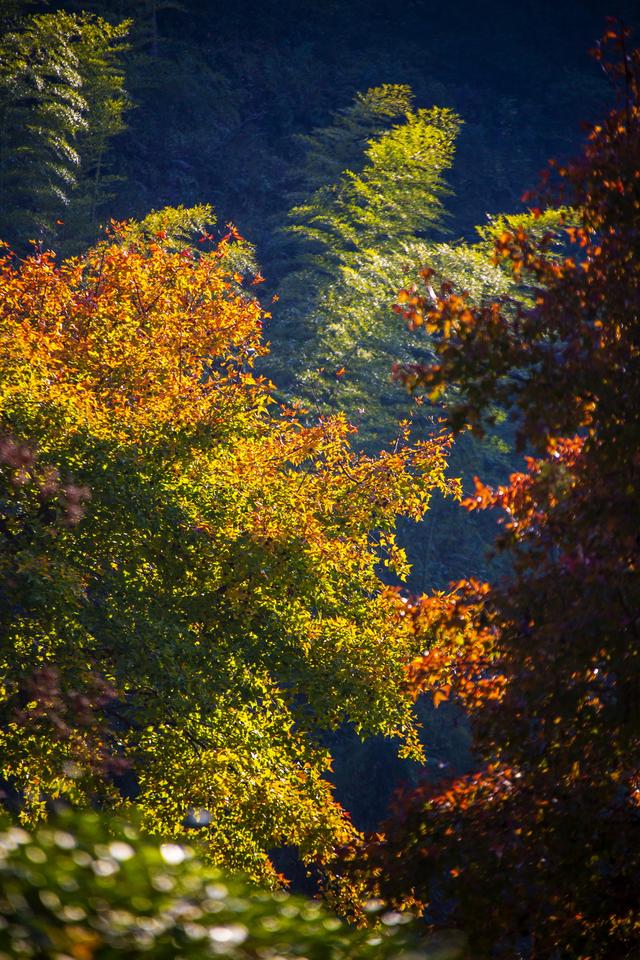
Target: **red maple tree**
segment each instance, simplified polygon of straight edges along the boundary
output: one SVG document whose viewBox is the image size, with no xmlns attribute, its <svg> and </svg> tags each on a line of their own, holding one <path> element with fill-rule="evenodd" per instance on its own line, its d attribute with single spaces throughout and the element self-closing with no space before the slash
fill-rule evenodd
<svg viewBox="0 0 640 960">
<path fill-rule="evenodd" d="M 424 324 L 434 336 L 438 356 L 435 364 L 397 369 L 396 375 L 414 389 L 458 388 L 450 416 L 454 425 L 469 423 L 480 432 L 493 404 L 515 411 L 522 445 L 533 454 L 504 487 L 491 491 L 478 480 L 468 509 L 499 508 L 504 522 L 497 546 L 511 555 L 511 575 L 498 585 L 458 584 L 450 593 L 420 600 L 408 609 L 427 652 L 410 666 L 409 679 L 415 690 L 430 689 L 437 699 L 457 695 L 470 708 L 480 769 L 476 774 L 443 785 L 427 785 L 399 797 L 384 834 L 372 837 L 364 850 L 347 852 L 343 868 L 351 883 L 397 904 L 418 903 L 433 927 L 454 926 L 468 933 L 468 957 L 524 957 L 537 960 L 597 960 L 638 957 L 640 937 L 640 51 L 629 49 L 629 31 L 612 23 L 594 53 L 619 91 L 618 103 L 603 122 L 591 128 L 582 155 L 571 164 L 553 166 L 541 192 L 543 201 L 570 203 L 579 214 L 579 226 L 566 226 L 566 256 L 552 256 L 547 238 L 537 241 L 521 230 L 500 235 L 495 252 L 533 289 L 534 307 L 515 311 L 495 302 L 477 308 L 446 287 L 435 302 L 426 293 L 401 296 L 402 311 L 412 324 Z"/>
</svg>

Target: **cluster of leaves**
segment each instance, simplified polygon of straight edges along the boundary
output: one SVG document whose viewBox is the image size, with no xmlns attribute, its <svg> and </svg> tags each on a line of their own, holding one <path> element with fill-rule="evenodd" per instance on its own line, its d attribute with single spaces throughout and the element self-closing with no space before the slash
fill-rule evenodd
<svg viewBox="0 0 640 960">
<path fill-rule="evenodd" d="M 426 960 L 453 960 L 460 955 L 454 942 L 444 951 L 440 943 L 422 943 L 417 954 L 418 939 L 405 925 L 411 917 L 391 911 L 382 914 L 379 904 L 370 905 L 379 920 L 376 930 L 363 931 L 352 928 L 316 903 L 281 892 L 267 893 L 241 880 L 198 862 L 191 847 L 143 839 L 132 825 L 86 813 L 82 816 L 61 814 L 51 824 L 29 832 L 11 825 L 0 834 L 0 953 L 1 959 L 67 957 L 106 960 L 123 956 L 155 959 L 178 956 L 187 960 L 221 957 L 243 960 L 298 957 L 313 960 L 331 960 L 421 956 Z"/>
<path fill-rule="evenodd" d="M 37 820 L 50 796 L 120 805 L 135 796 L 146 828 L 180 837 L 192 807 L 209 811 L 203 838 L 213 859 L 274 881 L 268 850 L 284 845 L 298 846 L 305 861 L 327 856 L 354 833 L 324 777 L 331 759 L 319 743 L 320 732 L 350 719 L 359 733 L 398 736 L 407 755 L 421 756 L 409 693 L 403 686 L 405 664 L 418 652 L 395 593 L 387 591 L 379 575 L 381 561 L 403 576 L 407 561 L 394 540 L 397 518 L 421 519 L 434 489 L 458 496 L 458 484 L 444 478 L 449 439 L 445 434 L 412 446 L 404 430 L 391 448 L 372 458 L 350 448 L 352 429 L 341 414 L 305 426 L 297 410 L 275 406 L 270 383 L 255 375 L 254 363 L 265 351 L 260 334 L 265 313 L 240 282 L 233 229 L 208 252 L 179 244 L 179 214 L 164 218 L 165 229 L 151 241 L 147 233 L 157 214 L 144 226 L 122 225 L 84 257 L 57 263 L 51 253 L 38 253 L 18 262 L 7 251 L 0 263 L 0 414 L 5 433 L 36 446 L 43 461 L 92 495 L 76 525 L 60 522 L 46 531 L 31 523 L 28 504 L 20 507 L 22 601 L 3 624 L 1 745 L 6 775 L 23 800 L 22 818 Z M 88 714 L 58 722 L 59 700 L 85 696 Z M 127 775 L 91 758 L 112 756 L 130 768 Z M 182 211 L 185 224 L 207 213 Z"/>
<path fill-rule="evenodd" d="M 124 115 L 129 103 L 124 87 L 122 57 L 130 24 L 128 20 L 114 26 L 101 18 L 85 14 L 76 15 L 59 12 L 10 20 L 9 27 L 0 37 L 0 234 L 20 243 L 35 239 L 51 242 L 54 236 L 72 238 L 75 245 L 94 234 L 100 208 L 111 198 L 115 175 L 109 171 L 107 153 L 110 140 L 124 129 Z"/>
<path fill-rule="evenodd" d="M 385 839 L 374 838 L 362 855 L 352 854 L 353 877 L 395 900 L 418 899 L 433 924 L 454 923 L 469 932 L 473 957 L 600 958 L 636 956 L 640 936 L 639 865 L 640 795 L 639 495 L 640 295 L 640 51 L 631 49 L 628 30 L 611 27 L 596 53 L 619 91 L 620 103 L 591 131 L 581 157 L 556 171 L 557 179 L 544 190 L 578 210 L 579 224 L 567 227 L 568 252 L 560 258 L 549 256 L 548 241 L 519 228 L 500 232 L 495 253 L 536 291 L 534 306 L 507 311 L 498 303 L 477 310 L 460 296 L 418 297 L 405 305 L 413 321 L 433 330 L 438 362 L 399 372 L 413 387 L 433 390 L 453 382 L 460 390 L 452 421 L 470 420 L 479 431 L 493 402 L 514 406 L 520 416 L 520 437 L 537 455 L 501 489 L 491 490 L 479 482 L 469 508 L 497 507 L 504 517 L 499 545 L 509 555 L 514 570 L 504 583 L 489 588 L 470 584 L 452 596 L 425 601 L 415 623 L 428 651 L 410 672 L 415 687 L 436 681 L 445 696 L 459 694 L 473 710 L 476 749 L 487 765 L 473 776 L 401 797 Z M 476 702 L 466 694 L 476 686 Z"/>
<path fill-rule="evenodd" d="M 413 96 L 410 86 L 401 84 L 384 84 L 356 95 L 352 103 L 347 107 L 336 111 L 329 125 L 314 129 L 311 133 L 297 136 L 298 143 L 304 152 L 299 164 L 293 173 L 299 203 L 304 204 L 320 190 L 334 189 L 345 171 L 360 172 L 366 161 L 364 152 L 369 142 L 377 138 L 394 124 L 400 123 L 413 108 Z"/>
<path fill-rule="evenodd" d="M 90 494 L 89 488 L 68 481 L 64 483 L 57 468 L 40 462 L 31 443 L 17 443 L 9 434 L 0 439 L 0 526 L 2 550 L 0 556 L 0 596 L 2 600 L 0 619 L 0 635 L 7 636 L 14 619 L 26 616 L 35 609 L 62 596 L 67 603 L 75 603 L 84 590 L 83 579 L 75 567 L 63 558 L 53 559 L 49 549 L 52 540 L 77 525 L 83 517 Z M 30 665 L 25 662 L 23 670 L 15 677 L 11 695 L 3 688 L 2 724 L 44 724 L 66 741 L 70 759 L 83 760 L 92 768 L 118 769 L 118 761 L 106 753 L 102 746 L 99 714 L 101 709 L 116 693 L 97 676 L 86 675 L 83 691 L 62 688 L 58 669 L 53 666 Z M 72 731 L 78 726 L 84 729 L 84 736 L 79 742 Z M 42 586 L 49 588 L 48 595 L 42 593 Z"/>
<path fill-rule="evenodd" d="M 319 188 L 310 201 L 292 209 L 293 231 L 302 233 L 306 240 L 319 244 L 326 261 L 348 262 L 349 255 L 365 248 L 377 249 L 381 240 L 390 234 L 399 242 L 439 223 L 443 215 L 442 197 L 446 190 L 442 175 L 452 162 L 454 141 L 460 125 L 459 119 L 451 110 L 435 107 L 431 109 L 408 109 L 401 123 L 367 141 L 364 151 L 364 166 L 360 172 L 342 171 L 338 183 Z M 373 90 L 368 95 L 372 100 L 377 92 Z"/>
</svg>

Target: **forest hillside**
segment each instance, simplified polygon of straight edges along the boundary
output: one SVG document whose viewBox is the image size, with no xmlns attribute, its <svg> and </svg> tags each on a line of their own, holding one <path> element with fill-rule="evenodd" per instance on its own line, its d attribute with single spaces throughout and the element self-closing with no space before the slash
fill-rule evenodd
<svg viewBox="0 0 640 960">
<path fill-rule="evenodd" d="M 0 11 L 0 957 L 102 960 L 113 957 L 338 960 L 633 960 L 640 949 L 639 345 L 640 325 L 640 16 L 632 2 L 439 4 L 427 0 L 213 1 L 205 0 L 3 0 Z"/>
</svg>

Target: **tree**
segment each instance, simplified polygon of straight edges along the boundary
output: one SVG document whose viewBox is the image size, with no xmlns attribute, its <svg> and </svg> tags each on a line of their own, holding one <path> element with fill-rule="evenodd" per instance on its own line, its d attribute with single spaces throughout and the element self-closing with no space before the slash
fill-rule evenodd
<svg viewBox="0 0 640 960">
<path fill-rule="evenodd" d="M 313 264 L 320 271 L 328 265 L 348 261 L 354 253 L 374 247 L 392 235 L 397 243 L 414 236 L 417 232 L 440 226 L 444 215 L 442 199 L 447 192 L 442 173 L 451 165 L 455 139 L 460 126 L 459 118 L 450 109 L 434 108 L 407 111 L 403 122 L 368 140 L 364 151 L 365 163 L 360 173 L 345 169 L 339 181 L 319 188 L 308 201 L 291 210 L 292 230 L 319 250 Z"/>
<path fill-rule="evenodd" d="M 381 122 L 373 108 L 390 111 L 411 102 L 410 91 L 403 87 L 380 87 L 359 96 L 350 110 L 344 111 L 344 122 L 310 137 L 308 166 L 330 174 L 336 161 L 360 150 L 359 172 L 343 168 L 338 179 L 323 183 L 305 202 L 297 204 L 290 212 L 290 232 L 302 242 L 301 266 L 287 277 L 279 292 L 283 304 L 276 314 L 278 340 L 289 346 L 280 363 L 284 368 L 280 383 L 323 410 L 333 403 L 336 381 L 349 370 L 348 386 L 341 390 L 347 411 L 354 422 L 362 421 L 363 394 L 371 399 L 379 390 L 381 380 L 389 379 L 388 329 L 374 332 L 366 345 L 362 327 L 363 315 L 384 316 L 387 299 L 397 287 L 392 278 L 399 268 L 398 261 L 411 257 L 408 248 L 419 233 L 440 228 L 444 215 L 442 198 L 447 192 L 442 173 L 450 166 L 459 120 L 450 110 L 406 110 L 402 120 L 387 130 L 379 129 L 363 144 L 350 128 L 365 126 L 361 114 Z M 359 395 L 360 403 L 353 402 L 350 392 Z M 343 149 L 331 149 L 336 138 Z M 320 174 L 309 179 L 319 182 Z"/>
<path fill-rule="evenodd" d="M 274 337 L 284 345 L 283 354 L 271 361 L 287 367 L 278 381 L 283 385 L 294 376 L 290 390 L 321 410 L 342 408 L 359 428 L 364 442 L 379 442 L 392 436 L 398 420 L 407 416 L 406 394 L 391 382 L 390 367 L 394 358 L 404 363 L 426 359 L 433 351 L 422 330 L 401 331 L 389 308 L 401 286 L 409 288 L 421 264 L 430 263 L 434 284 L 446 280 L 467 291 L 472 303 L 509 294 L 525 302 L 529 292 L 499 264 L 493 264 L 493 237 L 518 220 L 539 234 L 556 229 L 568 211 L 549 209 L 536 221 L 532 216 L 495 216 L 477 230 L 476 242 L 437 242 L 447 220 L 445 172 L 452 166 L 461 121 L 450 109 L 412 110 L 410 89 L 385 85 L 357 96 L 352 107 L 342 112 L 334 124 L 305 138 L 309 153 L 300 178 L 317 189 L 290 211 L 290 233 L 298 239 L 300 249 L 290 259 L 294 265 L 279 290 L 281 301 L 275 312 Z M 390 129 L 379 128 L 363 143 L 365 122 L 381 124 L 383 108 L 397 120 Z M 353 166 L 336 173 L 336 165 L 348 158 Z M 404 113 L 400 120 L 391 112 L 402 105 Z M 417 421 L 424 419 L 424 409 L 413 410 Z"/>
<path fill-rule="evenodd" d="M 453 425 L 468 421 L 480 432 L 495 402 L 518 411 L 521 442 L 530 449 L 526 470 L 495 491 L 478 482 L 467 508 L 498 507 L 504 514 L 504 531 L 497 544 L 511 559 L 513 573 L 498 585 L 460 584 L 452 593 L 418 601 L 409 613 L 428 651 L 410 669 L 409 684 L 432 690 L 437 702 L 455 694 L 472 710 L 476 749 L 483 763 L 476 774 L 437 788 L 424 788 L 400 798 L 385 839 L 377 839 L 352 863 L 353 877 L 396 901 L 417 898 L 432 923 L 461 927 L 470 934 L 470 957 L 521 956 L 534 959 L 636 957 L 640 933 L 640 904 L 638 899 L 640 772 L 638 749 L 640 670 L 638 620 L 640 606 L 638 456 L 640 393 L 640 270 L 637 254 L 640 226 L 640 52 L 629 48 L 629 30 L 610 27 L 595 53 L 620 93 L 620 103 L 591 132 L 581 157 L 565 166 L 557 166 L 544 196 L 571 202 L 579 214 L 580 225 L 567 227 L 568 256 L 551 258 L 544 238 L 533 239 L 524 229 L 505 230 L 497 237 L 496 256 L 537 289 L 534 307 L 507 313 L 499 302 L 475 309 L 456 293 L 441 293 L 435 306 L 424 294 L 404 304 L 410 321 L 430 329 L 437 343 L 437 363 L 397 371 L 415 389 L 437 390 L 452 382 L 461 391 L 450 413 Z"/>
<path fill-rule="evenodd" d="M 109 140 L 124 128 L 123 115 L 128 104 L 123 85 L 123 76 L 119 61 L 129 22 L 114 26 L 101 19 L 85 15 L 74 16 L 60 11 L 53 14 L 26 17 L 0 37 L 0 230 L 3 238 L 23 243 L 31 239 L 52 241 L 71 204 L 72 230 L 87 233 L 95 224 L 97 208 L 110 196 L 104 191 L 110 180 L 105 174 L 105 154 Z"/>
<path fill-rule="evenodd" d="M 65 222 L 64 236 L 75 251 L 95 240 L 99 217 L 114 196 L 114 188 L 120 177 L 111 171 L 109 150 L 112 140 L 126 129 L 125 113 L 132 106 L 125 88 L 123 55 L 127 49 L 126 39 L 132 24 L 128 19 L 113 26 L 101 18 L 83 15 L 80 19 L 80 31 L 75 45 L 82 81 L 82 93 L 87 105 L 84 130 L 78 135 L 78 151 L 80 158 L 80 175 L 64 216 Z"/>
<path fill-rule="evenodd" d="M 395 123 L 401 122 L 413 109 L 413 94 L 409 86 L 397 84 L 384 84 L 356 95 L 352 103 L 347 107 L 335 112 L 328 126 L 314 129 L 310 134 L 297 135 L 297 141 L 303 149 L 303 156 L 292 175 L 295 179 L 299 193 L 298 201 L 304 202 L 322 188 L 334 186 L 346 171 L 359 172 L 366 161 L 366 149 L 370 142 L 379 137 Z"/>
<path fill-rule="evenodd" d="M 331 763 L 319 734 L 350 719 L 359 733 L 397 736 L 407 755 L 421 755 L 409 695 L 402 690 L 405 664 L 418 652 L 404 625 L 402 602 L 378 577 L 381 562 L 404 574 L 407 563 L 393 536 L 398 516 L 422 517 L 434 489 L 457 495 L 457 484 L 444 478 L 448 440 L 444 434 L 412 447 L 401 434 L 391 449 L 369 458 L 350 449 L 351 429 L 341 414 L 304 426 L 297 410 L 275 406 L 271 386 L 251 369 L 265 350 L 260 337 L 264 311 L 241 285 L 233 255 L 234 229 L 207 253 L 176 242 L 179 225 L 207 214 L 202 210 L 154 217 L 174 232 L 149 239 L 146 230 L 124 225 L 84 256 L 57 264 L 51 253 L 38 253 L 17 263 L 6 252 L 0 269 L 0 412 L 3 430 L 17 445 L 28 441 L 64 484 L 91 490 L 80 522 L 43 529 L 23 516 L 18 568 L 25 585 L 3 626 L 1 743 L 6 776 L 22 801 L 22 818 L 30 822 L 43 815 L 48 797 L 64 796 L 78 804 L 125 805 L 134 798 L 147 829 L 179 838 L 192 809 L 209 811 L 203 838 L 214 861 L 275 881 L 267 851 L 283 845 L 297 845 L 306 862 L 325 856 L 354 833 L 323 775 Z M 86 715 L 63 709 L 70 698 L 85 697 Z"/>
<path fill-rule="evenodd" d="M 439 403 L 418 396 L 410 406 L 402 386 L 392 381 L 391 364 L 423 362 L 434 356 L 434 346 L 421 328 L 402 330 L 391 308 L 400 286 L 409 300 L 415 293 L 415 273 L 424 263 L 430 264 L 432 286 L 447 281 L 466 291 L 472 304 L 508 295 L 522 304 L 530 301 L 531 291 L 502 265 L 493 263 L 493 237 L 521 221 L 538 235 L 548 232 L 558 235 L 560 219 L 570 217 L 569 211 L 549 209 L 540 216 L 496 216 L 477 229 L 475 241 L 437 239 L 446 221 L 444 172 L 451 165 L 460 122 L 450 111 L 409 111 L 387 131 L 379 130 L 363 151 L 360 139 L 346 135 L 351 125 L 337 123 L 310 136 L 310 164 L 313 171 L 332 171 L 334 160 L 349 149 L 354 170 L 333 183 L 327 182 L 307 201 L 290 212 L 299 244 L 293 267 L 279 289 L 281 299 L 274 311 L 272 334 L 279 347 L 269 365 L 277 370 L 276 382 L 316 411 L 343 410 L 358 429 L 358 442 L 365 450 L 375 450 L 395 436 L 399 421 L 410 420 L 413 436 L 429 436 L 442 413 Z M 409 544 L 412 567 L 411 587 L 417 591 L 444 585 L 472 570 L 475 576 L 486 576 L 501 564 L 485 556 L 494 534 L 494 524 L 485 517 L 463 515 L 454 505 L 436 498 L 425 525 L 404 524 L 401 542 Z M 513 464 L 513 430 L 503 410 L 496 411 L 499 422 L 482 443 L 469 436 L 460 438 L 452 453 L 451 470 L 471 487 L 473 475 L 481 471 L 490 481 L 503 482 Z M 381 87 L 358 97 L 351 110 L 410 97 L 404 87 Z M 426 147 L 422 152 L 416 148 L 417 128 Z"/>
</svg>

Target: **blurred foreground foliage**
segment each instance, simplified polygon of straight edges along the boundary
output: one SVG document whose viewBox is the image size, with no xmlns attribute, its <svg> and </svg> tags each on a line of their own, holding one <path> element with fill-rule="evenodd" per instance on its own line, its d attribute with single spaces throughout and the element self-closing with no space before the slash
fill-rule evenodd
<svg viewBox="0 0 640 960">
<path fill-rule="evenodd" d="M 139 837 L 135 826 L 94 813 L 74 814 L 65 810 L 48 825 L 31 832 L 9 825 L 0 834 L 0 959 L 20 957 L 95 960 L 119 957 L 192 960 L 211 957 L 252 958 L 309 958 L 313 960 L 388 958 L 454 960 L 459 955 L 454 936 L 420 945 L 409 914 L 382 911 L 381 903 L 370 903 L 371 914 L 379 919 L 374 930 L 352 928 L 316 903 L 284 892 L 267 892 L 199 862 L 190 847 Z"/>
</svg>

